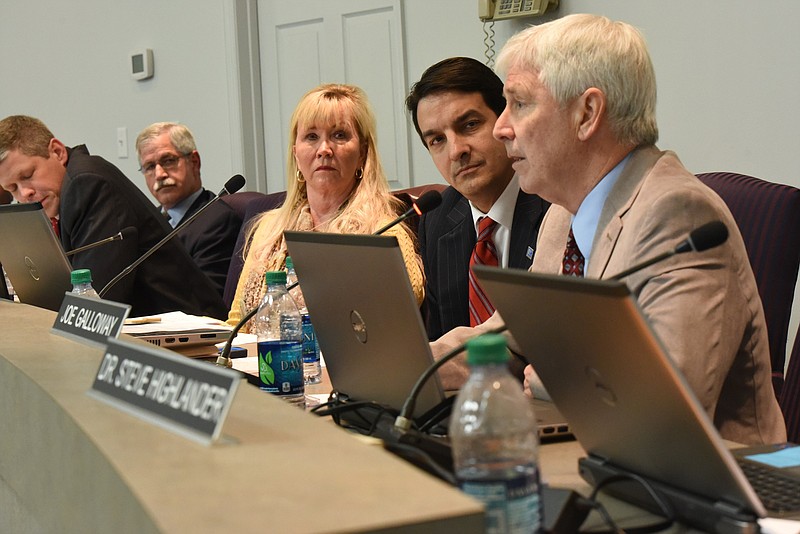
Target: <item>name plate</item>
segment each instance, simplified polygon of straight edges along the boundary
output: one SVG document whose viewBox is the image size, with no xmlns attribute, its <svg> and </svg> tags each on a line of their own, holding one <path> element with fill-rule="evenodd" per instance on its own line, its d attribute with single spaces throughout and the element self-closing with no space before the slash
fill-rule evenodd
<svg viewBox="0 0 800 534">
<path fill-rule="evenodd" d="M 109 339 L 107 348 L 89 393 L 94 396 L 122 410 L 174 432 L 207 444 L 217 440 L 241 379 L 236 371 L 204 362 L 190 359 L 167 350 L 138 343 Z"/>
<path fill-rule="evenodd" d="M 93 344 L 105 345 L 108 338 L 118 338 L 125 320 L 132 307 L 128 305 L 101 299 L 86 297 L 67 292 L 65 296 L 52 329 L 57 334 L 82 341 L 87 341 Z"/>
</svg>

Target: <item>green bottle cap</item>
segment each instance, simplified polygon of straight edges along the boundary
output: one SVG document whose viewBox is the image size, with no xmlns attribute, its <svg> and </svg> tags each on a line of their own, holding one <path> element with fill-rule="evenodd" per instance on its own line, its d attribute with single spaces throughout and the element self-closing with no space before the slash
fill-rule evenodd
<svg viewBox="0 0 800 534">
<path fill-rule="evenodd" d="M 265 273 L 265 280 L 267 285 L 284 284 L 285 286 L 287 277 L 285 271 L 269 271 Z"/>
<path fill-rule="evenodd" d="M 73 285 L 89 283 L 93 282 L 90 269 L 79 269 L 71 271 L 71 282 Z"/>
<path fill-rule="evenodd" d="M 287 270 L 293 269 L 293 262 L 290 256 L 287 256 L 285 260 L 285 266 Z"/>
<path fill-rule="evenodd" d="M 472 365 L 499 364 L 507 362 L 509 358 L 506 339 L 503 335 L 497 334 L 485 334 L 469 340 L 466 345 L 467 349 L 467 364 Z"/>
</svg>

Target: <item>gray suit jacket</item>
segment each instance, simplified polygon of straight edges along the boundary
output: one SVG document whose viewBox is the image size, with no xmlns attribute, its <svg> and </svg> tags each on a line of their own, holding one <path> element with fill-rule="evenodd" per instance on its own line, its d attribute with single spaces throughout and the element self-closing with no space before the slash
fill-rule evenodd
<svg viewBox="0 0 800 534">
<path fill-rule="evenodd" d="M 628 277 L 626 282 L 668 353 L 681 370 L 723 438 L 749 444 L 785 442 L 785 425 L 772 387 L 768 340 L 762 306 L 745 248 L 737 226 L 725 203 L 683 167 L 675 154 L 651 146 L 637 149 L 609 195 L 601 215 L 586 273 L 589 278 L 606 278 L 674 247 L 694 229 L 712 220 L 722 220 L 731 234 L 723 245 L 701 253 L 678 254 Z M 532 271 L 559 273 L 572 215 L 560 206 L 552 206 L 543 221 Z M 475 329 L 460 329 L 445 337 L 435 353 L 475 334 Z M 488 330 L 503 320 L 497 314 L 481 327 Z"/>
</svg>

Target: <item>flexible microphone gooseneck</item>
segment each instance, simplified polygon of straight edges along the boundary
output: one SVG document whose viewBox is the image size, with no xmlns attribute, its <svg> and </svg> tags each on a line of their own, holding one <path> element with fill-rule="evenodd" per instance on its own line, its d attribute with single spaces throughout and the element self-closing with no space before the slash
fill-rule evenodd
<svg viewBox="0 0 800 534">
<path fill-rule="evenodd" d="M 70 256 L 114 241 L 128 239 L 132 237 L 137 231 L 135 227 L 129 226 L 122 229 L 121 231 L 114 235 L 90 244 L 85 245 L 72 250 L 65 253 L 66 256 Z"/>
<path fill-rule="evenodd" d="M 374 235 L 380 235 L 391 228 L 413 215 L 421 215 L 436 208 L 441 204 L 442 200 L 441 194 L 436 190 L 428 190 L 419 197 L 412 203 L 411 207 L 402 214 L 396 219 L 374 233 Z"/>
<path fill-rule="evenodd" d="M 417 380 L 407 398 L 399 414 L 395 420 L 394 428 L 402 432 L 409 430 L 412 422 L 416 401 L 423 387 L 439 368 L 466 349 L 466 342 L 453 349 L 429 366 L 426 370 Z M 487 334 L 498 334 L 507 330 L 505 324 L 485 332 Z"/>
<path fill-rule="evenodd" d="M 628 276 L 658 262 L 677 254 L 693 251 L 696 252 L 701 252 L 720 245 L 726 241 L 728 236 L 728 230 L 724 223 L 718 220 L 705 224 L 692 231 L 686 239 L 680 243 L 673 249 L 663 253 L 623 271 L 609 278 L 611 280 L 619 280 Z"/>
<path fill-rule="evenodd" d="M 245 180 L 243 176 L 237 174 L 228 180 L 223 188 L 217 196 L 203 206 L 185 221 L 175 228 L 156 244 L 106 284 L 98 294 L 101 298 L 117 283 L 131 272 L 183 229 L 196 219 L 203 212 L 222 197 L 236 192 L 244 186 Z"/>
<path fill-rule="evenodd" d="M 421 215 L 436 208 L 441 204 L 442 200 L 440 192 L 433 190 L 429 190 L 421 195 L 406 212 L 390 223 L 372 234 L 373 235 L 380 235 L 400 223 L 413 214 Z M 258 310 L 258 305 L 247 313 L 232 330 L 228 339 L 216 361 L 217 365 L 228 367 L 232 367 L 232 362 L 229 356 L 232 349 L 233 340 L 244 325 L 255 316 Z M 299 282 L 295 282 L 287 286 L 287 291 L 293 289 Z"/>
</svg>

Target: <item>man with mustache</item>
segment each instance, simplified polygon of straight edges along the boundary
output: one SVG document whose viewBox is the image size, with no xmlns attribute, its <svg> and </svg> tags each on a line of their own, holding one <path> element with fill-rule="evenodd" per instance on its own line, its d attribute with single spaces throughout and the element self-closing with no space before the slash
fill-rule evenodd
<svg viewBox="0 0 800 534">
<path fill-rule="evenodd" d="M 149 190 L 159 203 L 162 211 L 171 226 L 175 228 L 214 198 L 216 194 L 203 188 L 200 173 L 201 161 L 192 133 L 185 125 L 172 122 L 159 122 L 148 126 L 137 137 L 136 146 L 140 165 Z M 177 235 L 196 264 L 211 280 L 219 294 L 223 294 L 229 266 L 242 221 L 236 213 L 224 202 L 217 202 Z"/>
<path fill-rule="evenodd" d="M 522 192 L 503 144 L 491 136 L 494 125 L 505 106 L 502 82 L 493 71 L 475 59 L 455 56 L 439 62 L 428 68 L 413 86 L 406 102 L 416 130 L 442 176 L 451 186 L 444 191 L 442 206 L 422 217 L 419 227 L 420 250 L 426 273 L 425 307 L 427 332 L 432 340 L 458 326 L 475 326 L 488 318 L 494 309 L 470 272 L 470 266 L 476 262 L 523 269 L 529 268 L 534 254 L 538 229 L 549 204 L 537 196 Z"/>
</svg>

